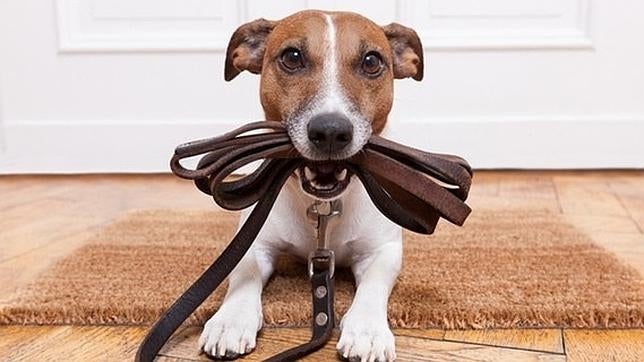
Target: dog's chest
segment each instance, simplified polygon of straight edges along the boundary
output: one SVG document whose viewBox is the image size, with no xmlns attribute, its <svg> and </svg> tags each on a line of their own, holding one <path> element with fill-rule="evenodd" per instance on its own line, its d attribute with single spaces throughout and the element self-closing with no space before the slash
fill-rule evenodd
<svg viewBox="0 0 644 362">
<path fill-rule="evenodd" d="M 303 260 L 307 259 L 309 254 L 317 248 L 318 244 L 317 231 L 313 224 L 295 214 L 295 210 L 283 209 L 276 213 L 270 218 L 269 223 L 266 227 L 266 234 L 263 236 L 268 240 L 272 240 L 271 244 L 282 253 L 293 255 Z M 346 215 L 342 215 L 331 222 L 327 230 L 328 247 L 335 252 L 336 258 L 336 263 L 340 265 L 347 265 L 350 263 L 351 247 L 355 237 L 347 227 L 346 222 Z M 290 218 L 285 213 L 291 213 Z"/>
<path fill-rule="evenodd" d="M 341 266 L 349 265 L 354 257 L 379 247 L 377 240 L 382 240 L 382 234 L 394 232 L 399 228 L 381 215 L 370 201 L 366 192 L 359 182 L 353 181 L 346 193 L 342 198 L 343 207 L 342 213 L 329 221 L 329 226 L 327 230 L 329 247 L 333 250 L 336 256 L 336 263 Z M 306 218 L 306 209 L 310 203 L 302 200 L 301 192 L 298 187 L 292 187 L 286 186 L 280 195 L 265 227 L 265 238 L 270 239 L 280 251 L 304 259 L 308 258 L 309 253 L 317 247 L 317 232 L 315 226 Z"/>
</svg>

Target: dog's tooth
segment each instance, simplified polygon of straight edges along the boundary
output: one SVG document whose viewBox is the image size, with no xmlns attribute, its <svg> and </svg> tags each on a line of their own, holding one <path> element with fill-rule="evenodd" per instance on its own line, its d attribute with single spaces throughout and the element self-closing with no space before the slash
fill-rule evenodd
<svg viewBox="0 0 644 362">
<path fill-rule="evenodd" d="M 311 187 L 312 185 L 315 189 L 322 190 L 329 190 L 334 188 L 336 186 L 332 184 L 321 184 L 314 180 L 312 180 L 311 182 L 310 180 Z"/>
<path fill-rule="evenodd" d="M 334 188 L 334 185 L 332 184 L 326 184 L 322 185 L 318 185 L 318 189 L 323 190 L 329 190 Z"/>
<path fill-rule="evenodd" d="M 304 169 L 305 177 L 309 180 L 314 180 L 316 175 L 315 174 L 309 167 L 305 166 Z"/>
<path fill-rule="evenodd" d="M 336 179 L 339 181 L 344 181 L 346 179 L 347 175 L 347 169 L 343 169 L 340 173 L 336 174 Z"/>
</svg>

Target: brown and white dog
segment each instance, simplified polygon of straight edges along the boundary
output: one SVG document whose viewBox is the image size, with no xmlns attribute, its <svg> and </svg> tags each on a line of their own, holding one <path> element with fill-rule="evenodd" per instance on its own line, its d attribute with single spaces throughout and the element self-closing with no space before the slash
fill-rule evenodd
<svg viewBox="0 0 644 362">
<path fill-rule="evenodd" d="M 205 325 L 199 344 L 208 355 L 221 358 L 235 358 L 252 350 L 263 321 L 261 299 L 263 285 L 271 275 L 276 257 L 283 253 L 293 254 L 304 259 L 316 248 L 315 230 L 307 220 L 306 209 L 316 200 L 343 199 L 343 211 L 339 222 L 334 222 L 327 233 L 338 265 L 351 267 L 358 287 L 353 303 L 341 322 L 341 336 L 336 347 L 341 355 L 352 360 L 382 361 L 395 359 L 395 342 L 387 321 L 387 303 L 392 288 L 401 268 L 402 250 L 401 228 L 387 219 L 375 208 L 362 185 L 342 165 L 342 160 L 359 152 L 373 133 L 379 134 L 385 126 L 392 104 L 394 78 L 423 78 L 423 53 L 419 38 L 413 30 L 398 24 L 380 26 L 355 13 L 312 11 L 299 12 L 279 21 L 256 20 L 239 27 L 232 36 L 226 56 L 225 78 L 228 82 L 245 70 L 261 75 L 260 97 L 267 121 L 283 121 L 297 150 L 311 162 L 297 170 L 282 190 L 266 223 L 253 246 L 230 276 L 228 292 L 220 309 Z M 244 222 L 248 211 L 241 216 Z"/>
</svg>

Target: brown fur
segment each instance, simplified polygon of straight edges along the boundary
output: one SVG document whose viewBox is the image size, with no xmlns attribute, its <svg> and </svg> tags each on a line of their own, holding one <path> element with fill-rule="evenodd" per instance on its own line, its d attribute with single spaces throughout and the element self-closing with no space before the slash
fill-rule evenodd
<svg viewBox="0 0 644 362">
<path fill-rule="evenodd" d="M 263 19 L 259 19 L 252 22 L 240 26 L 233 34 L 227 48 L 225 66 L 225 80 L 229 81 L 235 78 L 241 71 L 246 70 L 256 74 L 261 73 L 261 67 L 265 49 L 266 40 L 275 25 L 275 22 Z"/>
<path fill-rule="evenodd" d="M 241 26 L 234 34 L 228 47 L 226 65 L 226 80 L 231 80 L 243 70 L 261 74 L 260 98 L 267 120 L 283 121 L 318 94 L 326 52 L 326 26 L 325 14 L 330 14 L 333 18 L 338 39 L 336 52 L 339 58 L 338 67 L 340 82 L 345 94 L 364 117 L 371 121 L 374 134 L 380 133 L 385 125 L 393 102 L 393 79 L 410 77 L 420 81 L 423 76 L 423 55 L 420 40 L 413 30 L 395 23 L 381 27 L 364 17 L 354 13 L 344 12 L 325 12 L 307 9 L 275 22 L 260 19 Z M 277 63 L 280 55 L 287 47 L 294 47 L 301 50 L 305 58 L 305 69 L 294 74 L 286 74 Z M 385 65 L 384 73 L 375 78 L 370 78 L 359 72 L 363 56 L 367 51 L 376 51 L 381 54 Z"/>
<path fill-rule="evenodd" d="M 337 28 L 338 44 L 340 82 L 347 96 L 366 118 L 371 120 L 373 132 L 377 134 L 381 132 L 384 127 L 393 102 L 393 63 L 391 47 L 380 26 L 359 15 L 351 13 L 336 13 L 333 19 Z M 374 79 L 366 77 L 358 71 L 364 54 L 372 50 L 378 51 L 382 56 L 386 68 L 383 74 Z"/>
<path fill-rule="evenodd" d="M 322 12 L 308 11 L 294 14 L 280 21 L 271 34 L 267 42 L 267 51 L 264 57 L 264 72 L 261 79 L 260 92 L 261 101 L 267 120 L 281 121 L 287 118 L 313 98 L 318 91 L 318 87 L 321 83 L 322 72 L 325 55 L 325 45 L 326 23 Z M 306 68 L 302 72 L 295 74 L 285 74 L 280 68 L 277 61 L 282 51 L 289 47 L 296 47 L 304 52 Z"/>
<path fill-rule="evenodd" d="M 411 77 L 418 81 L 422 80 L 424 71 L 423 49 L 419 37 L 413 29 L 405 27 L 396 23 L 392 23 L 382 28 L 391 46 L 394 62 L 394 74 L 396 78 L 402 78 Z"/>
</svg>

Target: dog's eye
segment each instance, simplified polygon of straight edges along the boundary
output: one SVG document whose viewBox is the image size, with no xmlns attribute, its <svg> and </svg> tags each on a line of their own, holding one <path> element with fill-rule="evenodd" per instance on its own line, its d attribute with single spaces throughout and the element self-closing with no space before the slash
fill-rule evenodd
<svg viewBox="0 0 644 362">
<path fill-rule="evenodd" d="M 288 71 L 295 71 L 304 68 L 304 62 L 303 57 L 301 51 L 295 48 L 286 48 L 282 53 L 280 57 L 280 64 Z"/>
<path fill-rule="evenodd" d="M 384 68 L 382 58 L 380 54 L 374 51 L 366 53 L 363 59 L 362 64 L 362 69 L 367 75 L 372 76 L 376 76 L 380 74 Z"/>
</svg>

